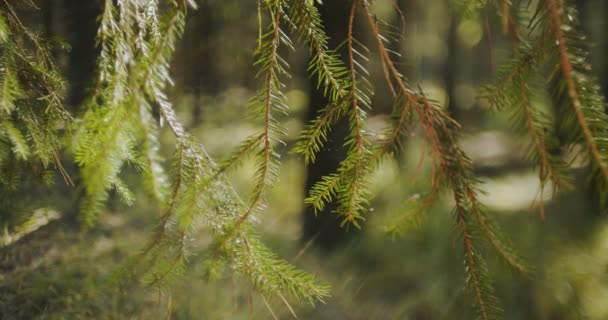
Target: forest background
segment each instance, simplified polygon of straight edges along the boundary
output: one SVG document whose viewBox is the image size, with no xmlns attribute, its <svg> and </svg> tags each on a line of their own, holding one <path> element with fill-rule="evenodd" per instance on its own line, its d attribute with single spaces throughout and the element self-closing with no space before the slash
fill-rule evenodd
<svg viewBox="0 0 608 320">
<path fill-rule="evenodd" d="M 307 48 L 294 40 L 295 50 L 282 53 L 292 70 L 284 90 L 290 116 L 277 119 L 286 129 L 285 144 L 277 147 L 282 162 L 276 185 L 269 189 L 269 202 L 255 227 L 262 239 L 277 255 L 330 285 L 331 296 L 313 306 L 259 294 L 247 281 L 224 274 L 214 281 L 207 281 L 209 270 L 204 262 L 213 239 L 207 230 L 197 230 L 187 268 L 167 286 L 156 288 L 135 281 L 117 286 L 114 273 L 151 238 L 161 210 L 141 186 L 138 168 L 127 169 L 120 175 L 135 195 L 129 206 L 113 191 L 94 224 L 86 228 L 79 217 L 78 170 L 72 160 L 63 161 L 67 174 L 76 180 L 76 188 L 57 171 L 50 187 L 27 179 L 15 190 L 3 186 L 1 220 L 4 234 L 0 251 L 0 318 L 9 319 L 106 318 L 110 319 L 170 317 L 176 319 L 243 319 L 290 318 L 293 312 L 303 319 L 469 319 L 472 314 L 472 300 L 466 292 L 466 278 L 451 215 L 453 200 L 441 195 L 411 229 L 392 228 L 430 187 L 431 168 L 419 169 L 420 154 L 427 148 L 415 131 L 404 143 L 403 153 L 381 162 L 378 170 L 370 176 L 370 208 L 361 227 L 340 227 L 340 218 L 330 212 L 318 213 L 303 203 L 314 181 L 336 169 L 345 152 L 339 139 L 329 141 L 316 163 L 307 166 L 300 155 L 289 151 L 296 146 L 301 130 L 318 112 L 325 99 L 307 72 Z M 481 87 L 490 83 L 500 68 L 509 58 L 512 42 L 492 8 L 473 14 L 455 12 L 453 0 L 406 1 L 378 0 L 372 5 L 378 18 L 392 23 L 403 37 L 395 45 L 403 56 L 398 66 L 410 83 L 419 85 L 429 97 L 446 106 L 449 114 L 462 125 L 461 147 L 472 159 L 474 172 L 480 180 L 481 200 L 535 271 L 533 276 L 522 276 L 491 256 L 487 261 L 493 283 L 506 319 L 607 319 L 608 277 L 608 225 L 586 179 L 585 159 L 574 159 L 574 187 L 552 195 L 551 189 L 540 193 L 539 171 L 527 155 L 528 141 L 513 129 L 509 114 L 492 110 L 479 96 Z M 188 10 L 184 32 L 170 65 L 174 84 L 167 89 L 179 120 L 216 160 L 226 158 L 245 140 L 261 128 L 247 118 L 248 103 L 260 85 L 252 53 L 258 46 L 257 2 L 233 0 L 197 0 L 198 10 Z M 81 113 L 94 81 L 99 50 L 95 43 L 103 1 L 43 0 L 39 1 L 6 1 L 2 8 L 13 7 L 25 25 L 53 43 L 51 53 L 67 83 L 64 106 L 71 114 Z M 604 94 L 608 91 L 606 20 L 607 2 L 599 0 L 580 0 L 571 2 L 578 9 L 590 54 L 588 58 Z M 334 48 L 346 38 L 349 1 L 328 1 L 319 9 Z M 379 85 L 367 120 L 370 139 L 381 139 L 382 129 L 390 122 L 391 91 Z M 226 176 L 240 195 L 255 189 L 256 162 L 248 160 Z M 159 138 L 167 159 L 176 148 L 175 139 L 165 123 Z M 372 85 L 384 82 L 382 67 L 373 57 L 367 65 Z M 373 36 L 362 27 L 354 30 L 363 43 L 373 43 Z"/>
</svg>

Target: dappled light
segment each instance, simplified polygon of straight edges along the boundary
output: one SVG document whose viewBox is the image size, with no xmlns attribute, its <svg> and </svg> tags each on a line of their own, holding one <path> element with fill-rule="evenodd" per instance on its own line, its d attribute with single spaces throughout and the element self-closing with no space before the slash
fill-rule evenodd
<svg viewBox="0 0 608 320">
<path fill-rule="evenodd" d="M 0 319 L 587 319 L 608 320 L 608 224 L 608 139 L 606 1 L 594 0 L 250 0 L 0 0 Z"/>
</svg>

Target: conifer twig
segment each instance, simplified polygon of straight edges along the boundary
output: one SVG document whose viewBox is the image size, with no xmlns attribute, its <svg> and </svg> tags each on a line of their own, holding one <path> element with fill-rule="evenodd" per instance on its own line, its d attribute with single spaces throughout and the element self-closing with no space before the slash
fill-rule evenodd
<svg viewBox="0 0 608 320">
<path fill-rule="evenodd" d="M 277 63 L 277 52 L 280 42 L 280 31 L 279 26 L 281 14 L 281 10 L 280 6 L 281 0 L 276 0 L 276 5 L 273 20 L 273 36 L 271 40 L 271 50 L 269 55 L 270 61 L 267 62 L 267 73 L 265 76 L 265 91 L 263 115 L 264 119 L 264 127 L 262 132 L 258 137 L 262 142 L 262 148 L 263 159 L 256 187 L 255 186 L 253 197 L 245 214 L 240 217 L 236 224 L 236 230 L 242 225 L 256 208 L 260 202 L 265 191 L 266 186 L 269 184 L 269 172 L 271 164 L 271 155 L 272 151 L 271 142 L 272 113 L 273 101 L 273 87 L 276 80 L 275 67 Z"/>
<path fill-rule="evenodd" d="M 360 176 L 361 174 L 362 167 L 363 138 L 360 121 L 360 112 L 361 112 L 357 96 L 357 81 L 354 56 L 353 41 L 353 32 L 354 20 L 359 0 L 353 0 L 351 6 L 348 22 L 348 31 L 347 38 L 348 58 L 351 81 L 352 81 L 350 94 L 352 113 L 353 111 L 352 119 L 353 117 L 352 123 L 356 141 L 354 146 L 356 154 L 355 156 L 354 173 L 352 180 L 348 210 L 344 213 L 346 222 L 352 223 L 356 221 L 356 214 L 354 211 L 356 207 Z"/>
<path fill-rule="evenodd" d="M 546 0 L 547 7 L 549 11 L 552 28 L 551 30 L 555 37 L 559 51 L 561 69 L 567 88 L 568 97 L 570 97 L 575 114 L 590 152 L 592 158 L 593 158 L 605 179 L 608 179 L 608 169 L 598 147 L 583 111 L 583 106 L 581 102 L 575 79 L 573 74 L 574 70 L 568 52 L 565 35 L 562 27 L 562 23 L 560 15 L 561 8 L 556 0 Z"/>
<path fill-rule="evenodd" d="M 471 283 L 480 313 L 484 319 L 488 319 L 491 314 L 488 310 L 488 301 L 494 300 L 489 282 L 481 283 L 480 279 L 485 277 L 485 271 L 480 270 L 473 257 L 480 255 L 474 251 L 470 231 L 470 224 L 467 220 L 467 216 L 473 215 L 481 227 L 487 239 L 502 257 L 518 270 L 525 271 L 519 261 L 509 250 L 505 249 L 505 245 L 497 239 L 497 233 L 491 229 L 485 217 L 481 212 L 477 198 L 469 174 L 469 161 L 455 143 L 453 128 L 459 128 L 458 124 L 441 110 L 433 106 L 424 96 L 418 97 L 411 93 L 388 55 L 378 30 L 376 21 L 370 13 L 366 3 L 362 2 L 363 10 L 378 47 L 380 55 L 386 57 L 383 60 L 403 94 L 412 102 L 414 109 L 418 114 L 427 136 L 431 142 L 434 160 L 439 160 L 433 165 L 439 165 L 440 169 L 434 172 L 433 185 L 437 188 L 436 179 L 440 174 L 444 176 L 448 183 L 448 187 L 452 190 L 456 203 L 456 215 L 464 239 L 464 246 L 469 275 L 473 281 Z M 490 290 L 482 295 L 482 288 L 486 286 Z"/>
<path fill-rule="evenodd" d="M 483 320 L 489 320 L 489 313 L 484 294 L 481 289 L 482 285 L 478 275 L 478 269 L 477 261 L 475 257 L 475 252 L 471 235 L 468 229 L 468 225 L 465 219 L 465 213 L 457 207 L 456 212 L 458 223 L 462 231 L 463 240 L 465 249 L 466 261 L 467 266 L 471 269 L 469 273 L 470 277 L 469 281 L 473 283 L 471 286 L 473 289 L 476 302 L 479 308 L 479 312 Z"/>
</svg>

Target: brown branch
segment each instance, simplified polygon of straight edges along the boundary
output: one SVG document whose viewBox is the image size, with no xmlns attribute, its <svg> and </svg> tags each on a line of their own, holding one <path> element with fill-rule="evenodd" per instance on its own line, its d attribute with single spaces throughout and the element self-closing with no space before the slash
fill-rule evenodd
<svg viewBox="0 0 608 320">
<path fill-rule="evenodd" d="M 481 286 L 480 281 L 478 277 L 477 271 L 477 267 L 475 259 L 475 253 L 473 249 L 473 242 L 470 234 L 468 230 L 464 214 L 461 212 L 462 208 L 457 208 L 457 220 L 461 227 L 463 234 L 463 240 L 467 262 L 470 269 L 470 278 L 473 283 L 472 287 L 473 287 L 476 299 L 479 306 L 481 315 L 483 320 L 489 320 L 489 316 L 486 304 L 481 291 Z"/>
<path fill-rule="evenodd" d="M 463 200 L 458 197 L 457 190 L 463 186 L 468 192 L 468 198 L 472 206 L 486 236 L 492 244 L 507 261 L 519 270 L 525 270 L 522 266 L 502 249 L 481 214 L 479 204 L 472 185 L 459 174 L 467 170 L 465 160 L 461 155 L 455 141 L 450 135 L 451 130 L 445 122 L 449 122 L 459 128 L 459 124 L 423 97 L 416 96 L 409 91 L 388 54 L 380 37 L 376 23 L 365 4 L 362 5 L 369 25 L 376 40 L 381 56 L 385 56 L 387 66 L 404 95 L 413 102 L 413 106 L 419 115 L 426 135 L 431 142 L 433 158 L 433 187 L 437 190 L 442 172 L 449 186 L 454 193 L 460 223 L 465 239 L 465 247 L 467 258 L 471 267 L 471 274 L 474 283 L 473 287 L 484 319 L 488 319 L 487 307 L 482 297 L 474 261 L 472 247 L 472 241 L 467 228 L 464 215 L 461 211 L 464 207 Z M 442 130 L 448 137 L 447 144 L 456 149 L 451 154 L 454 158 L 459 171 L 455 174 L 450 164 L 445 151 L 442 149 L 440 137 L 438 130 Z M 438 116 L 446 121 L 437 121 Z"/>
<path fill-rule="evenodd" d="M 355 130 L 357 134 L 357 139 L 356 144 L 357 152 L 360 153 L 363 145 L 363 140 L 359 122 L 359 115 L 360 109 L 358 104 L 358 100 L 356 96 L 356 73 L 354 57 L 353 40 L 353 33 L 354 19 L 356 12 L 357 6 L 360 0 L 353 0 L 352 3 L 349 17 L 348 28 L 348 36 L 347 40 L 348 46 L 348 57 L 350 73 L 352 84 L 350 95 L 353 111 L 355 115 L 354 119 Z"/>
<path fill-rule="evenodd" d="M 374 155 L 373 161 L 374 160 L 385 154 L 393 144 L 395 144 L 399 136 L 399 134 L 403 127 L 407 117 L 409 108 L 410 101 L 406 101 L 401 109 L 401 113 L 400 114 L 399 119 L 389 138 L 378 151 Z"/>
<path fill-rule="evenodd" d="M 540 158 L 540 176 L 539 176 L 541 185 L 540 204 L 541 219 L 544 220 L 544 204 L 542 200 L 542 197 L 547 171 L 550 167 L 547 157 L 547 152 L 544 141 L 544 136 L 539 136 L 535 127 L 533 118 L 530 109 L 528 97 L 523 86 L 520 89 L 520 95 L 522 99 L 522 103 L 526 117 L 526 120 L 530 134 L 531 135 L 536 149 L 539 154 Z M 559 180 L 553 180 L 557 178 L 551 168 L 551 178 L 556 185 L 559 183 Z"/>
<path fill-rule="evenodd" d="M 433 158 L 433 184 L 437 189 L 442 172 L 454 194 L 457 204 L 457 219 L 463 233 L 465 251 L 474 292 L 483 319 L 489 319 L 488 308 L 483 296 L 477 263 L 474 256 L 473 243 L 466 219 L 466 213 L 465 209 L 470 205 L 455 191 L 462 187 L 470 191 L 469 200 L 478 211 L 478 202 L 471 184 L 462 173 L 467 169 L 466 159 L 461 155 L 451 131 L 460 126 L 438 107 L 432 105 L 424 96 L 419 96 L 408 88 L 389 55 L 381 38 L 376 21 L 369 10 L 365 1 L 353 0 L 350 12 L 347 44 L 349 52 L 349 62 L 352 85 L 350 95 L 355 116 L 353 124 L 356 136 L 355 147 L 359 157 L 363 147 L 363 139 L 360 131 L 359 116 L 360 112 L 356 95 L 356 80 L 355 63 L 353 53 L 353 41 L 352 32 L 357 5 L 361 5 L 379 49 L 385 78 L 393 96 L 398 96 L 393 84 L 397 85 L 400 91 L 407 100 L 403 105 L 397 128 L 393 132 L 385 145 L 374 156 L 384 153 L 397 139 L 400 129 L 405 122 L 411 106 L 419 116 L 427 137 L 431 143 Z M 450 160 L 442 146 L 441 133 L 447 134 L 448 144 L 455 152 L 456 160 Z M 499 247 L 497 242 L 485 220 L 479 212 L 477 218 L 484 227 L 484 231 L 494 246 Z M 517 265 L 513 259 L 505 253 L 499 250 L 513 265 Z M 357 177 L 360 164 L 359 160 L 354 169 Z M 353 185 L 353 194 L 356 196 L 357 178 Z M 454 165 L 461 170 L 455 172 Z"/>
<path fill-rule="evenodd" d="M 390 141 L 380 150 L 384 153 L 389 146 L 389 144 L 395 141 L 405 118 L 409 113 L 409 108 L 414 107 L 422 121 L 424 130 L 428 138 L 432 141 L 433 163 L 432 183 L 435 188 L 439 186 L 438 182 L 439 180 L 440 172 L 436 170 L 437 158 L 441 152 L 439 147 L 440 143 L 437 135 L 429 121 L 426 120 L 425 113 L 423 109 L 419 107 L 419 98 L 408 89 L 400 74 L 388 53 L 381 38 L 377 23 L 371 14 L 367 6 L 364 2 L 362 5 L 369 26 L 376 41 L 383 64 L 387 67 L 398 86 L 401 92 L 407 100 L 404 104 L 401 111 L 400 121 L 398 125 L 393 131 Z M 390 85 L 392 83 L 389 77 L 386 82 Z M 395 91 L 392 95 L 396 96 Z"/>
<path fill-rule="evenodd" d="M 539 177 L 541 185 L 540 186 L 539 204 L 541 220 L 545 219 L 544 203 L 542 199 L 544 192 L 545 181 L 548 175 L 556 188 L 553 191 L 562 185 L 561 179 L 558 177 L 548 160 L 546 146 L 543 132 L 537 132 L 531 112 L 530 108 L 530 104 L 526 90 L 523 86 L 519 86 L 520 95 L 525 114 L 527 125 L 535 147 L 540 157 L 540 170 Z M 519 58 L 519 52 L 520 34 L 514 21 L 508 10 L 509 6 L 508 0 L 503 0 L 503 27 L 506 27 L 505 31 L 510 33 L 512 41 L 512 48 L 515 59 Z M 534 206 L 534 201 L 531 205 Z"/>
<path fill-rule="evenodd" d="M 255 194 L 245 214 L 238 219 L 235 226 L 237 230 L 248 218 L 255 209 L 261 200 L 264 189 L 268 179 L 270 163 L 271 150 L 270 131 L 272 116 L 272 95 L 273 82 L 275 79 L 275 74 L 273 70 L 277 62 L 276 56 L 280 41 L 279 23 L 281 15 L 280 0 L 277 0 L 277 5 L 276 12 L 274 14 L 274 30 L 272 42 L 271 56 L 265 81 L 266 90 L 265 94 L 264 117 L 264 128 L 259 139 L 263 139 L 263 146 L 264 160 L 260 180 L 257 185 Z"/>
<path fill-rule="evenodd" d="M 526 120 L 531 137 L 532 136 L 535 147 L 540 157 L 540 174 L 539 178 L 541 183 L 540 190 L 540 209 L 541 219 L 544 220 L 544 205 L 542 198 L 545 180 L 549 177 L 555 187 L 558 188 L 562 186 L 562 182 L 549 162 L 547 156 L 548 152 L 546 148 L 544 133 L 542 132 L 537 132 L 531 112 L 528 98 L 524 88 L 520 87 L 520 94 L 522 99 L 522 103 L 526 117 Z"/>
<path fill-rule="evenodd" d="M 589 149 L 591 156 L 595 161 L 601 172 L 604 177 L 608 179 L 608 168 L 605 163 L 598 147 L 594 139 L 593 134 L 586 119 L 583 111 L 583 107 L 575 80 L 574 69 L 571 62 L 566 44 L 566 37 L 562 29 L 562 24 L 560 14 L 560 8 L 557 0 L 545 0 L 548 7 L 552 24 L 551 30 L 555 35 L 559 50 L 561 71 L 566 83 L 567 91 L 572 103 L 576 116 L 578 122 L 581 128 Z"/>
<path fill-rule="evenodd" d="M 425 158 L 426 158 L 427 149 L 428 145 L 426 141 L 424 141 L 423 144 L 422 151 L 420 152 L 420 156 L 417 165 L 415 169 L 414 175 L 410 183 L 411 186 L 414 186 L 422 170 L 422 166 L 423 166 Z"/>
<path fill-rule="evenodd" d="M 350 93 L 350 97 L 353 110 L 354 120 L 353 124 L 356 137 L 355 147 L 357 158 L 354 169 L 353 182 L 351 187 L 348 211 L 344 213 L 346 221 L 351 222 L 355 222 L 355 209 L 357 202 L 357 195 L 359 187 L 359 180 L 362 168 L 361 160 L 364 144 L 363 136 L 361 131 L 360 116 L 360 109 L 356 93 L 357 89 L 356 82 L 356 74 L 353 44 L 353 34 L 354 20 L 360 0 L 353 0 L 351 6 L 349 17 L 347 41 L 348 55 L 348 60 L 352 85 Z"/>
<path fill-rule="evenodd" d="M 362 6 L 369 26 L 376 41 L 383 64 L 385 64 L 401 91 L 407 99 L 415 105 L 417 99 L 407 88 L 404 82 L 402 81 L 401 76 L 396 68 L 385 47 L 379 32 L 378 26 L 376 21 L 370 12 L 368 6 L 362 1 Z M 387 82 L 389 86 L 393 83 L 388 77 Z M 393 96 L 396 96 L 396 92 L 393 92 Z"/>
<path fill-rule="evenodd" d="M 497 252 L 512 266 L 516 269 L 523 274 L 527 274 L 529 271 L 511 255 L 507 252 L 504 249 L 498 242 L 492 231 L 485 218 L 482 214 L 477 197 L 475 193 L 471 188 L 467 191 L 470 202 L 471 201 L 474 213 L 475 213 L 477 220 L 487 236 L 488 239 Z"/>
<path fill-rule="evenodd" d="M 517 26 L 511 16 L 509 16 L 508 25 L 509 23 L 509 33 L 511 34 L 512 44 L 512 45 L 516 58 L 519 51 L 519 46 L 521 41 L 521 37 L 517 28 Z"/>
</svg>

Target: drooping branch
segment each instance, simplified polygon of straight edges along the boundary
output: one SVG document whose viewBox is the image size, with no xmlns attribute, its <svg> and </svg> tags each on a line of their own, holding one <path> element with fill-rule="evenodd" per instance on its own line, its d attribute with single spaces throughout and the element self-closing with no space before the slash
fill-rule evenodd
<svg viewBox="0 0 608 320">
<path fill-rule="evenodd" d="M 559 50 L 560 64 L 561 71 L 567 88 L 567 92 L 572 104 L 575 114 L 591 156 L 605 179 L 608 179 L 608 168 L 603 155 L 601 153 L 584 112 L 576 79 L 574 74 L 575 72 L 569 53 L 567 40 L 565 35 L 560 12 L 562 10 L 557 0 L 546 0 L 546 5 L 548 9 L 551 23 L 551 31 L 554 35 Z"/>
</svg>

